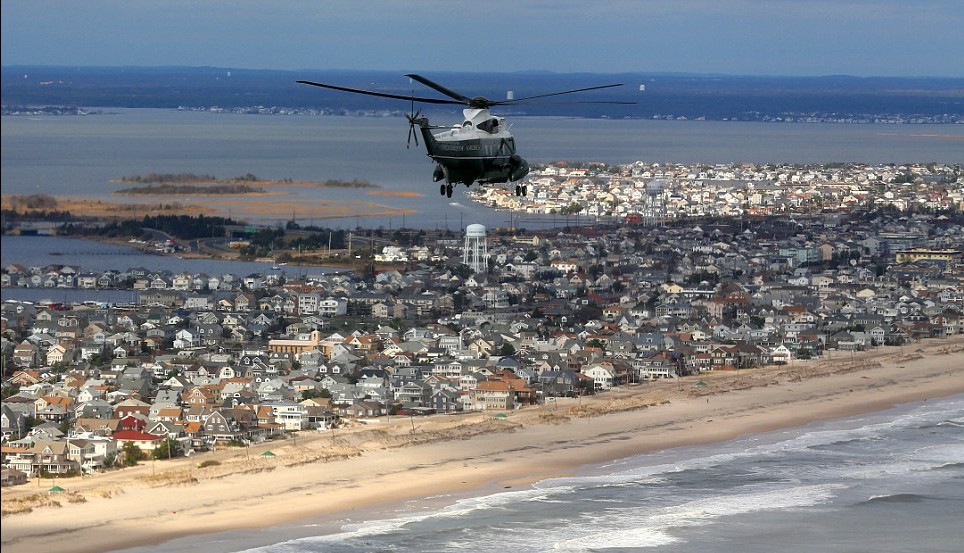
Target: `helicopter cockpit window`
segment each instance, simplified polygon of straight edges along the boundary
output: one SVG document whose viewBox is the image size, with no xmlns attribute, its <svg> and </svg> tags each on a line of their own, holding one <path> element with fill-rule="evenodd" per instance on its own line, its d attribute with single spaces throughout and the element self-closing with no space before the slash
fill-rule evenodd
<svg viewBox="0 0 964 553">
<path fill-rule="evenodd" d="M 498 120 L 494 118 L 482 122 L 477 127 L 489 133 L 494 134 L 499 132 Z"/>
</svg>

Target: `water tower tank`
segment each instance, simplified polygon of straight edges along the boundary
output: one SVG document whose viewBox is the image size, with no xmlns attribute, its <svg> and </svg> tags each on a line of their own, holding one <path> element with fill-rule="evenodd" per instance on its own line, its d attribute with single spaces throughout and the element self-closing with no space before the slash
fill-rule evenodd
<svg viewBox="0 0 964 553">
<path fill-rule="evenodd" d="M 652 195 L 661 195 L 665 188 L 665 183 L 663 180 L 658 179 L 647 182 L 645 186 L 647 194 Z"/>
<path fill-rule="evenodd" d="M 467 237 L 474 238 L 485 238 L 486 234 L 486 226 L 479 224 L 472 224 L 466 227 L 466 233 Z"/>
</svg>

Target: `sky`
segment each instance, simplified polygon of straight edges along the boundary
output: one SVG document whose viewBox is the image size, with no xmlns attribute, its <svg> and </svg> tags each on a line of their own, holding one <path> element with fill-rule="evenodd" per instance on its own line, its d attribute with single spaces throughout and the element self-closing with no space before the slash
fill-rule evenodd
<svg viewBox="0 0 964 553">
<path fill-rule="evenodd" d="M 4 0 L 0 6 L 0 65 L 130 66 L 203 66 L 242 69 L 308 70 L 357 69 L 409 72 L 450 71 L 488 72 L 547 71 L 561 73 L 638 73 L 661 72 L 704 74 L 814 76 L 823 75 L 964 77 L 964 0 L 478 0 L 471 2 L 452 0 Z"/>
</svg>

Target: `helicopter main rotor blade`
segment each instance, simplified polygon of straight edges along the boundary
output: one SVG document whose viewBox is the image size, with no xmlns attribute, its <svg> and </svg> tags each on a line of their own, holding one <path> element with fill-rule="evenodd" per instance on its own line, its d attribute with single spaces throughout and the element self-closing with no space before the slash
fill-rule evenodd
<svg viewBox="0 0 964 553">
<path fill-rule="evenodd" d="M 542 101 L 530 102 L 527 101 L 522 103 L 522 105 L 560 105 L 583 104 L 598 104 L 621 105 L 638 105 L 638 102 L 626 101 L 556 101 L 540 102 Z M 494 105 L 501 105 L 508 102 L 498 102 Z"/>
<path fill-rule="evenodd" d="M 341 91 L 359 94 L 417 102 L 434 104 L 461 105 L 466 102 L 444 99 L 416 97 L 408 95 L 404 95 L 385 93 L 344 87 L 302 80 L 298 80 L 297 83 Z"/>
<path fill-rule="evenodd" d="M 560 92 L 545 94 L 531 96 L 510 100 L 506 100 L 491 102 L 491 105 L 503 105 L 523 102 L 528 100 L 549 97 L 588 91 L 623 86 L 622 82 L 617 84 L 611 84 L 578 89 L 569 90 Z M 594 103 L 623 103 L 621 102 L 591 102 Z M 591 103 L 589 102 L 579 102 L 582 103 Z"/>
<path fill-rule="evenodd" d="M 470 103 L 471 99 L 434 82 L 426 78 L 416 74 L 406 74 L 405 76 L 423 84 L 449 97 L 459 101 L 459 103 L 467 104 Z"/>
</svg>

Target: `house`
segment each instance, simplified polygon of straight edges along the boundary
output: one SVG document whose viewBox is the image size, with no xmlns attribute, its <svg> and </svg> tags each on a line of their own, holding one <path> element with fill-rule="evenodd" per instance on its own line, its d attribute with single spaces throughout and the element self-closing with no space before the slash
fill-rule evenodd
<svg viewBox="0 0 964 553">
<path fill-rule="evenodd" d="M 10 486 L 26 484 L 28 476 L 27 473 L 21 471 L 13 468 L 4 467 L 0 471 L 0 486 Z"/>
<path fill-rule="evenodd" d="M 61 343 L 55 345 L 47 351 L 47 364 L 53 365 L 73 362 L 76 353 L 73 347 L 68 344 Z"/>
<path fill-rule="evenodd" d="M 153 451 L 158 448 L 166 437 L 135 430 L 120 430 L 111 436 L 117 442 L 118 450 L 122 452 L 127 444 L 132 444 L 140 449 L 143 455 Z"/>
<path fill-rule="evenodd" d="M 792 359 L 792 351 L 785 345 L 780 343 L 780 345 L 770 350 L 769 354 L 771 362 L 775 364 L 789 364 Z"/>
<path fill-rule="evenodd" d="M 439 389 L 434 391 L 427 402 L 428 406 L 438 413 L 454 413 L 462 411 L 463 407 L 458 393 L 452 390 L 443 389 Z"/>
<path fill-rule="evenodd" d="M 35 367 L 39 365 L 40 359 L 40 350 L 37 345 L 25 339 L 14 349 L 13 360 L 15 364 L 21 367 Z"/>
<path fill-rule="evenodd" d="M 238 440 L 242 438 L 244 434 L 238 421 L 230 417 L 219 409 L 209 414 L 207 418 L 202 422 L 203 433 L 214 441 L 222 441 L 229 442 Z"/>
<path fill-rule="evenodd" d="M 337 422 L 338 416 L 332 412 L 330 398 L 310 398 L 299 403 L 304 406 L 303 425 L 307 428 L 330 428 Z M 264 425 L 259 418 L 259 427 Z"/>
<path fill-rule="evenodd" d="M 27 419 L 28 415 L 22 410 L 13 408 L 5 402 L 0 409 L 0 429 L 4 438 L 8 439 L 12 438 L 17 439 L 25 434 L 27 427 Z"/>
<path fill-rule="evenodd" d="M 307 408 L 304 404 L 288 401 L 277 401 L 264 404 L 270 407 L 275 421 L 282 425 L 284 431 L 295 431 L 302 430 L 308 427 L 306 418 L 307 412 Z"/>
<path fill-rule="evenodd" d="M 512 389 L 508 383 L 500 380 L 487 380 L 479 383 L 475 389 L 469 391 L 472 408 L 480 410 L 508 410 L 515 407 L 513 399 L 514 395 Z"/>
<path fill-rule="evenodd" d="M 583 374 L 592 379 L 594 384 L 594 389 L 598 391 L 611 389 L 613 387 L 615 380 L 614 372 L 611 366 L 607 366 L 603 364 L 594 364 L 583 369 Z"/>
<path fill-rule="evenodd" d="M 555 369 L 543 371 L 539 375 L 537 385 L 546 397 L 571 396 L 577 394 L 580 384 L 580 379 L 573 370 L 566 369 Z"/>
<path fill-rule="evenodd" d="M 638 380 L 648 380 L 664 378 L 671 378 L 676 376 L 677 363 L 665 352 L 661 352 L 647 355 L 634 359 L 631 364 Z M 708 355 L 704 356 L 709 359 Z"/>
<path fill-rule="evenodd" d="M 385 405 L 377 401 L 371 400 L 360 400 L 355 402 L 345 410 L 346 414 L 357 418 L 362 417 L 378 417 L 386 414 L 387 412 Z"/>
<path fill-rule="evenodd" d="M 60 475 L 79 474 L 81 469 L 80 463 L 68 457 L 69 449 L 66 440 L 36 440 L 34 445 L 14 455 L 8 456 L 8 466 L 26 473 L 32 476 L 37 476 L 43 474 L 55 474 Z"/>
<path fill-rule="evenodd" d="M 324 342 L 320 331 L 315 330 L 305 335 L 299 335 L 293 338 L 281 338 L 269 340 L 268 346 L 271 351 L 277 353 L 288 353 L 296 355 L 315 349 L 324 349 L 321 347 Z"/>
</svg>

